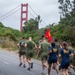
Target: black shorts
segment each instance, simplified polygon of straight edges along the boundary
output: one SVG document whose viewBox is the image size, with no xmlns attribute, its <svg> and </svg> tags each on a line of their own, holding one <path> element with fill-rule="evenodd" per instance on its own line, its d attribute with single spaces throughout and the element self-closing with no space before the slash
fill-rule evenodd
<svg viewBox="0 0 75 75">
<path fill-rule="evenodd" d="M 24 51 L 19 51 L 19 55 L 21 58 L 21 56 L 26 54 L 27 53 L 23 50 Z"/>
<path fill-rule="evenodd" d="M 64 62 L 66 61 L 62 62 L 61 63 L 60 67 L 61 65 L 61 69 L 68 69 L 68 68 L 70 64 L 70 62 Z"/>
<path fill-rule="evenodd" d="M 57 58 L 48 58 L 48 64 L 57 63 Z"/>
</svg>

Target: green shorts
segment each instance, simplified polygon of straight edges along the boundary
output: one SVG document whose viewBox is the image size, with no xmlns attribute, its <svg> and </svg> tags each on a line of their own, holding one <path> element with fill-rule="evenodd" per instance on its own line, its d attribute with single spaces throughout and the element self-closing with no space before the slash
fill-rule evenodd
<svg viewBox="0 0 75 75">
<path fill-rule="evenodd" d="M 28 58 L 32 58 L 34 56 L 34 52 L 32 51 L 27 51 L 26 54 L 27 59 Z"/>
<path fill-rule="evenodd" d="M 73 58 L 73 66 L 75 66 L 75 55 Z"/>
<path fill-rule="evenodd" d="M 47 60 L 48 56 L 48 54 L 46 53 L 42 53 L 41 56 L 41 60 Z"/>
<path fill-rule="evenodd" d="M 26 54 L 25 50 L 20 50 L 19 53 L 20 58 L 21 56 Z"/>
<path fill-rule="evenodd" d="M 74 64 L 73 63 L 73 57 L 74 56 L 70 57 L 70 63 Z"/>
</svg>

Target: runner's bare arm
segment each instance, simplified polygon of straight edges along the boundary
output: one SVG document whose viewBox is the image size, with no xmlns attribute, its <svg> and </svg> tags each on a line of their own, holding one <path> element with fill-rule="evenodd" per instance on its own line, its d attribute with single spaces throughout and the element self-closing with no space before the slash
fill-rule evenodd
<svg viewBox="0 0 75 75">
<path fill-rule="evenodd" d="M 58 54 L 59 59 L 61 56 L 61 54 Z"/>
<path fill-rule="evenodd" d="M 72 54 L 71 52 L 70 56 L 74 56 L 73 52 Z"/>
</svg>

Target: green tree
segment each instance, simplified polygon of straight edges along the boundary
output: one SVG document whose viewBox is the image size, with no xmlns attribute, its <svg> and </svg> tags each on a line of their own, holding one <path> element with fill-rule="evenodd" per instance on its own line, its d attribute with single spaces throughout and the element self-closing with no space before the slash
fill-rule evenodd
<svg viewBox="0 0 75 75">
<path fill-rule="evenodd" d="M 58 0 L 59 4 L 60 2 L 59 10 L 60 8 L 60 13 L 62 17 L 65 17 L 66 13 L 70 13 L 69 12 L 71 8 L 71 5 L 70 0 Z"/>
<path fill-rule="evenodd" d="M 74 17 L 70 20 L 69 25 L 71 26 L 75 26 L 75 17 Z"/>
<path fill-rule="evenodd" d="M 38 28 L 38 21 L 35 19 L 31 18 L 31 19 L 24 23 L 23 30 L 23 32 L 27 33 L 25 32 L 30 32 L 34 30 L 37 30 Z"/>
<path fill-rule="evenodd" d="M 0 28 L 4 27 L 4 26 L 0 21 Z"/>
<path fill-rule="evenodd" d="M 75 0 L 73 0 L 71 3 L 72 7 L 71 8 L 71 12 L 70 13 L 71 17 L 75 17 Z"/>
<path fill-rule="evenodd" d="M 60 24 L 71 25 L 71 26 L 75 25 L 75 19 L 74 21 L 75 17 L 75 0 L 72 1 L 68 0 L 58 0 L 58 1 L 60 4 L 59 9 L 61 10 L 60 15 L 60 23 L 59 21 Z"/>
</svg>

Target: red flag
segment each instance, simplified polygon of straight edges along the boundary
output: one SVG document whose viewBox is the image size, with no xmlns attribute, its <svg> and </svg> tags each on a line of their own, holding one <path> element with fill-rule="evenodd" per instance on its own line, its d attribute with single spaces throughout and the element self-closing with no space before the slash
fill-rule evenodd
<svg viewBox="0 0 75 75">
<path fill-rule="evenodd" d="M 45 35 L 45 37 L 49 40 L 47 41 L 52 42 L 52 37 L 50 31 L 50 29 L 47 29 Z"/>
</svg>

